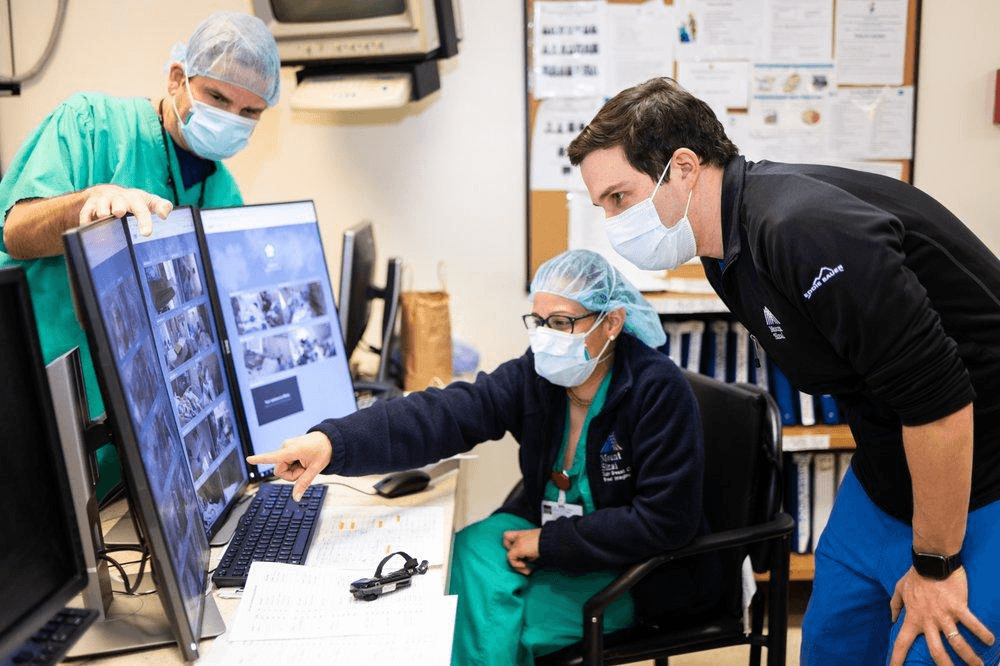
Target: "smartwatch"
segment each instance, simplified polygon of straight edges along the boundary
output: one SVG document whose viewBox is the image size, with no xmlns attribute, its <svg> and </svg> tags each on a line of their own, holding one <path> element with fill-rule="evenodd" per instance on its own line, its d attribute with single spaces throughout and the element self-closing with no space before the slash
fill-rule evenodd
<svg viewBox="0 0 1000 666">
<path fill-rule="evenodd" d="M 949 556 L 930 553 L 923 553 L 912 549 L 912 564 L 917 573 L 924 577 L 936 580 L 943 580 L 947 578 L 956 570 L 962 566 L 960 552 Z"/>
</svg>

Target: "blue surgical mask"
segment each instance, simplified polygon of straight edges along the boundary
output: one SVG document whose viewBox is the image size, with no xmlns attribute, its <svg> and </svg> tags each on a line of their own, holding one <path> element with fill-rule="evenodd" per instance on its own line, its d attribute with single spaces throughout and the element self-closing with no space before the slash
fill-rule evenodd
<svg viewBox="0 0 1000 666">
<path fill-rule="evenodd" d="M 218 160 L 228 158 L 245 148 L 258 121 L 231 113 L 194 99 L 191 94 L 189 81 L 186 76 L 185 81 L 192 106 L 190 114 L 185 123 L 181 121 L 175 99 L 171 96 L 174 112 L 178 119 L 183 137 L 190 150 L 205 159 Z"/>
<path fill-rule="evenodd" d="M 604 228 L 612 247 L 621 255 L 639 268 L 650 270 L 670 270 L 696 257 L 696 241 L 688 216 L 688 210 L 693 190 L 689 194 L 683 217 L 669 228 L 664 226 L 654 205 L 653 199 L 667 171 L 666 167 L 650 197 L 634 205 L 618 215 L 604 219 Z"/>
<path fill-rule="evenodd" d="M 576 334 L 560 332 L 547 327 L 538 327 L 528 331 L 532 350 L 534 355 L 535 370 L 541 376 L 554 384 L 568 388 L 578 386 L 587 380 L 594 371 L 611 341 L 610 337 L 596 357 L 591 358 L 586 348 L 586 338 L 599 324 L 605 315 L 602 314 L 591 328 L 585 333 Z"/>
</svg>

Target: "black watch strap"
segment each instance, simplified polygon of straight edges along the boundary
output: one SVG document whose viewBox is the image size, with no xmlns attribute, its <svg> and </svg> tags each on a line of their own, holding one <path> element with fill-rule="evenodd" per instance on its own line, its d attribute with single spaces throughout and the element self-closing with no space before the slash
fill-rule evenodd
<svg viewBox="0 0 1000 666">
<path fill-rule="evenodd" d="M 915 570 L 922 576 L 936 580 L 943 580 L 947 578 L 956 570 L 962 566 L 960 553 L 948 556 L 939 554 L 918 552 L 914 549 L 912 553 L 912 563 Z"/>
</svg>

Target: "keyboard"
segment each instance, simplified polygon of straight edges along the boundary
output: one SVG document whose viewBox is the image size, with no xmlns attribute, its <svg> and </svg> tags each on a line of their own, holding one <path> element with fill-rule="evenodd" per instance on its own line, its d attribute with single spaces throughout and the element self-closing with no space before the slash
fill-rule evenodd
<svg viewBox="0 0 1000 666">
<path fill-rule="evenodd" d="M 292 484 L 262 484 L 258 490 L 250 505 L 242 516 L 231 540 L 218 566 L 211 578 L 217 587 L 241 587 L 245 584 L 251 562 L 258 561 L 303 564 L 314 534 L 315 528 L 326 493 L 327 486 L 310 486 L 297 504 L 291 497 Z"/>
<path fill-rule="evenodd" d="M 60 611 L 19 648 L 10 654 L 6 659 L 0 660 L 1 666 L 14 666 L 22 664 L 43 665 L 57 664 L 100 614 L 96 610 L 80 608 L 65 608 Z"/>
</svg>

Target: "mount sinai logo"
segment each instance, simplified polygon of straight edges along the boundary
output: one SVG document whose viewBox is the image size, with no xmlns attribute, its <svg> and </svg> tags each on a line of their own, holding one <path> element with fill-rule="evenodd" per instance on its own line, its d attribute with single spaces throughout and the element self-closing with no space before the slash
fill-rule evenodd
<svg viewBox="0 0 1000 666">
<path fill-rule="evenodd" d="M 814 279 L 810 287 L 803 295 L 805 299 L 810 299 L 814 292 L 821 286 L 838 274 L 844 272 L 844 268 L 842 264 L 832 268 L 825 266 L 821 268 L 818 275 Z"/>
</svg>

